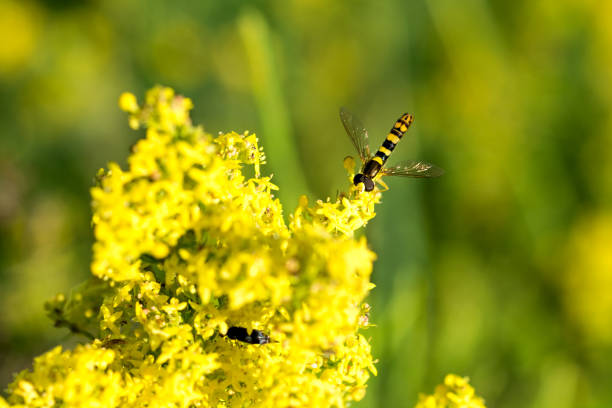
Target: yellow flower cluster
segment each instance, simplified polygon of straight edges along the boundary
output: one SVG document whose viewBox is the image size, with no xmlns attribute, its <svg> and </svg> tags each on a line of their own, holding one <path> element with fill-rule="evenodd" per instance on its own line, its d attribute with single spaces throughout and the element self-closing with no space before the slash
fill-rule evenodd
<svg viewBox="0 0 612 408">
<path fill-rule="evenodd" d="M 450 374 L 445 377 L 444 383 L 437 386 L 433 395 L 420 395 L 419 400 L 415 408 L 485 408 L 483 399 L 475 395 L 473 387 L 469 385 L 469 380 L 465 377 L 460 377 L 456 375 Z"/>
<path fill-rule="evenodd" d="M 60 325 L 91 338 L 92 342 L 64 352 L 59 347 L 36 359 L 32 370 L 21 372 L 9 387 L 10 406 L 46 407 L 56 406 L 77 407 L 341 407 L 364 396 L 367 378 L 375 372 L 369 344 L 359 331 L 368 326 L 368 305 L 362 302 L 372 288 L 370 276 L 375 255 L 367 247 L 365 239 L 355 239 L 352 234 L 374 216 L 374 204 L 380 200 L 379 192 L 363 193 L 352 189 L 334 201 L 318 201 L 310 208 L 305 197 L 286 223 L 270 177 L 260 176 L 260 166 L 265 159 L 254 134 L 225 133 L 214 137 L 190 122 L 191 101 L 168 88 L 157 87 L 148 92 L 142 107 L 131 94 L 121 95 L 119 106 L 130 114 L 130 127 L 146 129 L 146 136 L 134 145 L 125 170 L 112 163 L 98 174 L 97 184 L 92 190 L 95 243 L 93 248 L 92 279 L 68 296 L 61 295 L 47 305 L 50 316 Z M 250 344 L 227 337 L 231 326 L 260 331 L 271 338 L 268 344 Z"/>
</svg>

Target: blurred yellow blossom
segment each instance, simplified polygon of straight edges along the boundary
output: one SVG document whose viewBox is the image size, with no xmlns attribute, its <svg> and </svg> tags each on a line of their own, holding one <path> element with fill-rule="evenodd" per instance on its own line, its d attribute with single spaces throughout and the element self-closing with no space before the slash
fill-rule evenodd
<svg viewBox="0 0 612 408">
<path fill-rule="evenodd" d="M 581 219 L 574 228 L 569 240 L 565 262 L 566 267 L 562 282 L 566 310 L 570 317 L 586 336 L 588 342 L 602 343 L 607 344 L 612 343 L 612 295 L 612 232 L 612 214 L 600 213 Z"/>
<path fill-rule="evenodd" d="M 8 1 L 2 1 L 0 4 L 0 75 L 17 73 L 27 65 L 35 50 L 39 36 L 40 12 L 34 5 L 28 2 Z"/>
<path fill-rule="evenodd" d="M 444 383 L 437 386 L 433 395 L 420 395 L 416 408 L 485 408 L 483 399 L 477 396 L 472 386 L 470 386 L 468 378 L 458 376 L 453 374 L 449 374 L 444 378 Z"/>
<path fill-rule="evenodd" d="M 125 92 L 120 95 L 119 102 L 119 107 L 123 110 L 130 113 L 135 113 L 138 111 L 139 107 L 137 103 L 137 100 L 134 94 L 127 92 Z"/>
</svg>

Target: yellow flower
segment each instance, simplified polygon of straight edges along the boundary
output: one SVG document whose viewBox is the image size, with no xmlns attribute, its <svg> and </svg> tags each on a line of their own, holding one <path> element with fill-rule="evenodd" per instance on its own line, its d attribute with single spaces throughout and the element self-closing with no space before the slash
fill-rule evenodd
<svg viewBox="0 0 612 408">
<path fill-rule="evenodd" d="M 469 385 L 469 381 L 467 377 L 460 377 L 454 374 L 450 374 L 445 377 L 444 383 L 437 386 L 433 395 L 420 395 L 416 408 L 485 408 L 483 399 L 475 395 L 474 389 Z"/>
<path fill-rule="evenodd" d="M 125 170 L 113 163 L 98 173 L 97 184 L 92 190 L 94 235 L 92 279 L 69 296 L 59 296 L 47 305 L 51 318 L 75 332 L 94 338 L 91 343 L 65 352 L 58 347 L 36 359 L 33 370 L 22 372 L 10 387 L 9 404 L 32 406 L 170 406 L 229 407 L 256 406 L 285 407 L 341 407 L 364 396 L 368 376 L 376 373 L 369 344 L 359 330 L 367 327 L 367 305 L 362 302 L 372 288 L 370 276 L 375 255 L 368 249 L 365 239 L 355 239 L 352 234 L 374 217 L 374 206 L 380 199 L 380 192 L 362 193 L 352 188 L 336 200 L 317 201 L 310 207 L 304 197 L 286 224 L 281 205 L 273 194 L 278 188 L 259 169 L 265 158 L 254 134 L 232 132 L 213 137 L 190 122 L 191 101 L 168 88 L 156 87 L 147 93 L 144 104 L 139 107 L 133 94 L 123 94 L 118 105 L 128 112 L 131 128 L 146 128 L 146 137 L 134 145 Z M 259 331 L 270 337 L 270 344 L 249 344 L 227 337 L 230 326 Z"/>
<path fill-rule="evenodd" d="M 137 103 L 136 96 L 131 93 L 125 92 L 120 95 L 119 102 L 119 107 L 123 110 L 130 113 L 135 113 L 138 111 L 139 107 Z"/>
</svg>

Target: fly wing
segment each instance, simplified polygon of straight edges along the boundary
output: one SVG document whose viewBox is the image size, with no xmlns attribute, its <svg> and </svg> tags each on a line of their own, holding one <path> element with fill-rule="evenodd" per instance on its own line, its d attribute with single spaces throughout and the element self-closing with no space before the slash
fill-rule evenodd
<svg viewBox="0 0 612 408">
<path fill-rule="evenodd" d="M 404 161 L 399 163 L 395 166 L 384 168 L 379 172 L 383 175 L 396 176 L 419 178 L 427 178 L 438 177 L 444 174 L 444 170 L 432 164 L 421 161 Z"/>
<path fill-rule="evenodd" d="M 360 157 L 361 161 L 365 163 L 369 158 L 370 155 L 368 143 L 368 135 L 367 131 L 360 121 L 354 117 L 352 113 L 342 106 L 340 109 L 340 117 L 346 131 Z"/>
</svg>

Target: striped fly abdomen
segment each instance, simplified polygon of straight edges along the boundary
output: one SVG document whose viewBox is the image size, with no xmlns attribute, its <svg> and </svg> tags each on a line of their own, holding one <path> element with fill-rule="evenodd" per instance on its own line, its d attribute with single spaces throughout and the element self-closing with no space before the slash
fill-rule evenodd
<svg viewBox="0 0 612 408">
<path fill-rule="evenodd" d="M 414 119 L 413 115 L 405 113 L 396 121 L 393 127 L 392 127 L 385 140 L 372 159 L 378 161 L 382 166 L 387 160 L 396 146 L 399 142 L 410 126 Z"/>
<path fill-rule="evenodd" d="M 395 147 L 399 142 L 410 126 L 414 118 L 412 114 L 404 113 L 395 123 L 391 129 L 382 145 L 371 159 L 367 161 L 363 168 L 363 174 L 370 178 L 374 178 L 378 173 L 393 151 Z"/>
</svg>

